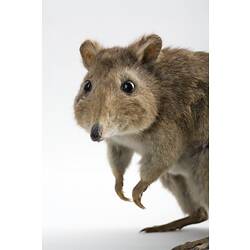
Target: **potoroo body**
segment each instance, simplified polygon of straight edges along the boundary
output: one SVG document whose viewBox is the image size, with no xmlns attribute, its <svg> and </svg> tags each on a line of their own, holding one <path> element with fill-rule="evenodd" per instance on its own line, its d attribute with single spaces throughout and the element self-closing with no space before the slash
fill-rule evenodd
<svg viewBox="0 0 250 250">
<path fill-rule="evenodd" d="M 144 191 L 156 180 L 160 179 L 164 186 L 173 193 L 183 211 L 188 217 L 166 224 L 143 229 L 144 232 L 164 232 L 176 230 L 190 224 L 199 223 L 208 219 L 209 196 L 208 133 L 208 89 L 209 85 L 208 64 L 208 52 L 196 52 L 184 49 L 162 48 L 162 41 L 160 37 L 154 34 L 141 38 L 127 47 L 120 47 L 104 48 L 95 41 L 87 40 L 81 45 L 80 50 L 83 62 L 88 72 L 75 99 L 74 107 L 76 120 L 79 125 L 90 133 L 92 140 L 97 141 L 106 140 L 108 149 L 108 158 L 116 180 L 115 189 L 120 198 L 127 200 L 122 191 L 124 174 L 135 152 L 141 155 L 140 168 L 140 180 L 133 190 L 132 194 L 133 200 L 139 207 L 144 208 L 141 202 L 141 197 Z M 200 240 L 187 243 L 173 249 L 208 249 L 208 237 Z"/>
</svg>

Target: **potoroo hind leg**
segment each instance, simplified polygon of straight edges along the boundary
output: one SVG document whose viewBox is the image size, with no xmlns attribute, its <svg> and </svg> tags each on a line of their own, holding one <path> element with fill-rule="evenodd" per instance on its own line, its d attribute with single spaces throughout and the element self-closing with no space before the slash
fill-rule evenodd
<svg viewBox="0 0 250 250">
<path fill-rule="evenodd" d="M 142 229 L 141 232 L 151 233 L 154 232 L 167 232 L 172 231 L 179 230 L 188 225 L 200 223 L 207 220 L 208 219 L 206 211 L 202 208 L 201 208 L 197 210 L 197 211 L 190 215 L 186 217 L 169 223 L 157 226 L 149 227 Z"/>
</svg>

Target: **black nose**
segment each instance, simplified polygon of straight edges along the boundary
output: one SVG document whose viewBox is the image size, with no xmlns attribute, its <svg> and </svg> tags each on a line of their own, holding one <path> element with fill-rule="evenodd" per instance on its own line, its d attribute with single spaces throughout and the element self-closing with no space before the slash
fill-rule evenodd
<svg viewBox="0 0 250 250">
<path fill-rule="evenodd" d="M 102 137 L 102 130 L 101 126 L 97 123 L 98 124 L 94 124 L 91 130 L 91 132 L 90 136 L 93 141 L 101 141 Z"/>
</svg>

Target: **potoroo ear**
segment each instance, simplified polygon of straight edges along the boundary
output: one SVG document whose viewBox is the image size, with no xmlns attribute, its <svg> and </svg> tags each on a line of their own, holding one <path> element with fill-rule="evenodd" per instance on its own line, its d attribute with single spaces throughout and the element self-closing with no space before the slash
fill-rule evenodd
<svg viewBox="0 0 250 250">
<path fill-rule="evenodd" d="M 156 60 L 161 50 L 162 46 L 162 41 L 160 37 L 158 35 L 152 34 L 153 35 L 144 36 L 140 39 L 129 46 L 129 50 L 130 48 L 135 54 L 138 60 L 143 63 L 148 63 Z"/>
<path fill-rule="evenodd" d="M 84 66 L 88 69 L 92 66 L 95 61 L 97 53 L 103 48 L 97 43 L 97 42 L 89 40 L 85 40 L 80 47 L 80 51 L 82 58 Z"/>
</svg>

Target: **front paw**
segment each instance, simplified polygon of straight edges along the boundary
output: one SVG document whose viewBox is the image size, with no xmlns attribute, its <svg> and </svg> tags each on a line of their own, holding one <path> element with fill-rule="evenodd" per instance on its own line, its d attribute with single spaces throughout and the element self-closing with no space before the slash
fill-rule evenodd
<svg viewBox="0 0 250 250">
<path fill-rule="evenodd" d="M 125 196 L 123 192 L 123 177 L 119 176 L 121 177 L 117 177 L 116 179 L 115 186 L 115 190 L 117 194 L 120 198 L 121 199 L 125 201 L 130 201 L 130 199 Z"/>
<path fill-rule="evenodd" d="M 133 200 L 135 204 L 139 207 L 143 209 L 145 209 L 145 208 L 141 202 L 141 199 L 142 195 L 146 190 L 149 185 L 147 182 L 140 180 L 136 186 L 134 188 L 132 194 Z"/>
</svg>

